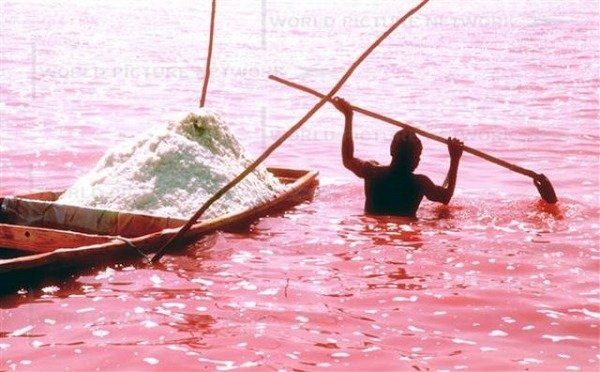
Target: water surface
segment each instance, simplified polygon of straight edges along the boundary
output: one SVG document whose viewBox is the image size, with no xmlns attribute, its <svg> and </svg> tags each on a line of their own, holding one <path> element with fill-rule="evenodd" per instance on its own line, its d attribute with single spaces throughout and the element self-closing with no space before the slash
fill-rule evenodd
<svg viewBox="0 0 600 372">
<path fill-rule="evenodd" d="M 179 255 L 166 257 L 162 266 L 151 268 L 134 263 L 104 267 L 4 296 L 0 301 L 0 370 L 142 369 L 431 370 L 597 370 L 600 291 L 598 283 L 599 179 L 598 123 L 599 9 L 594 1 L 462 2 L 433 1 L 370 56 L 339 93 L 353 103 L 445 136 L 458 136 L 469 145 L 549 176 L 561 200 L 554 208 L 543 204 L 530 180 L 466 154 L 461 163 L 456 197 L 448 208 L 424 202 L 417 221 L 363 216 L 361 183 L 342 167 L 339 151 L 343 118 L 327 106 L 271 157 L 269 164 L 320 170 L 322 183 L 314 200 L 280 215 L 263 219 L 244 232 L 218 234 Z M 0 36 L 0 190 L 3 195 L 21 191 L 66 188 L 92 167 L 108 147 L 196 106 L 202 82 L 210 2 L 162 2 L 23 1 L 1 3 Z M 327 92 L 350 64 L 387 27 L 414 3 L 393 1 L 265 2 L 219 2 L 213 68 L 207 104 L 220 112 L 249 151 L 258 154 L 314 105 L 315 99 L 265 79 L 267 74 L 276 74 Z M 355 130 L 357 155 L 385 162 L 394 127 L 357 115 Z M 446 148 L 425 139 L 420 170 L 441 184 L 449 163 Z"/>
</svg>

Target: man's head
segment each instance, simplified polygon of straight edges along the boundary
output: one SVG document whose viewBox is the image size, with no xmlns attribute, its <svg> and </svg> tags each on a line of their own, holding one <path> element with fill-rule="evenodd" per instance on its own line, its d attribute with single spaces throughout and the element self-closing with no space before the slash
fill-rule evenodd
<svg viewBox="0 0 600 372">
<path fill-rule="evenodd" d="M 390 148 L 390 154 L 392 157 L 392 163 L 395 167 L 404 169 L 411 172 L 415 170 L 419 163 L 422 150 L 422 144 L 414 132 L 403 128 L 394 135 Z"/>
</svg>

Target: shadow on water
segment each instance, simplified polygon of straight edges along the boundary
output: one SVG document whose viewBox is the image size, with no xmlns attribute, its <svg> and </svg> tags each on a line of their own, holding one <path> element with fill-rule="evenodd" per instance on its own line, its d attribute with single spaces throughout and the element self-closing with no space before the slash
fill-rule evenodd
<svg viewBox="0 0 600 372">
<path fill-rule="evenodd" d="M 4 280 L 0 281 L 0 308 L 13 308 L 32 298 L 39 298 L 48 292 L 48 288 L 60 288 L 53 295 L 67 297 L 73 293 L 79 291 L 84 284 L 79 279 L 88 276 L 95 276 L 98 272 L 109 269 L 119 271 L 125 268 L 142 269 L 152 269 L 164 271 L 174 270 L 166 264 L 158 263 L 153 265 L 148 262 L 147 258 L 140 255 L 125 255 L 119 259 L 117 263 L 112 260 L 98 262 L 92 266 L 67 268 L 60 270 L 52 270 L 41 272 L 33 270 L 15 274 L 4 275 Z M 174 257 L 188 257 L 195 262 L 201 258 L 205 258 L 211 248 L 217 240 L 219 234 L 215 233 L 175 249 L 171 252 Z M 100 283 L 93 283 L 94 286 L 100 286 Z"/>
</svg>

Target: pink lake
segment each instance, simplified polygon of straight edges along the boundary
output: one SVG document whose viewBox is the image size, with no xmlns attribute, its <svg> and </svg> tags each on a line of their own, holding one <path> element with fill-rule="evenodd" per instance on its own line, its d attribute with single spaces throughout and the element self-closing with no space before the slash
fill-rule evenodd
<svg viewBox="0 0 600 372">
<path fill-rule="evenodd" d="M 357 370 L 480 370 L 597 371 L 600 362 L 599 339 L 600 297 L 599 266 L 600 197 L 599 68 L 600 12 L 597 1 L 475 1 L 467 2 L 432 1 L 383 43 L 358 69 L 339 94 L 355 104 L 439 134 L 461 138 L 468 145 L 547 175 L 557 191 L 559 203 L 553 207 L 541 202 L 531 180 L 465 153 L 461 162 L 456 195 L 448 208 L 424 201 L 417 221 L 362 214 L 362 183 L 341 165 L 340 144 L 344 120 L 336 110 L 327 105 L 273 155 L 267 164 L 319 170 L 321 183 L 314 199 L 282 214 L 263 218 L 241 233 L 216 233 L 208 250 L 200 243 L 152 268 L 130 263 L 97 268 L 64 278 L 50 278 L 45 286 L 27 288 L 0 296 L 0 370 Z M 211 1 L 132 1 L 126 2 L 60 1 L 24 1 L 0 3 L 0 191 L 3 196 L 23 191 L 66 188 L 92 167 L 106 149 L 195 106 L 202 86 Z M 416 1 L 263 1 L 219 1 L 212 71 L 207 105 L 219 111 L 248 151 L 257 155 L 316 103 L 315 99 L 266 79 L 272 73 L 327 93 L 363 50 Z M 389 142 L 396 128 L 356 114 L 355 137 L 357 156 L 387 162 Z M 446 148 L 425 139 L 420 171 L 441 184 L 449 164 Z"/>
</svg>

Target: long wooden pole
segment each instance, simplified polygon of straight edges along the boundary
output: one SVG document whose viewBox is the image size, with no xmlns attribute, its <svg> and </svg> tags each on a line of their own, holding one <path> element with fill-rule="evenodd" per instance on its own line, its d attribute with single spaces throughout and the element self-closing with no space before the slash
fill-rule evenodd
<svg viewBox="0 0 600 372">
<path fill-rule="evenodd" d="M 448 139 L 432 133 L 423 130 L 403 122 L 391 118 L 356 106 L 352 106 L 353 110 L 365 115 L 388 123 L 397 126 L 408 129 L 424 137 L 443 143 L 448 143 Z M 535 172 L 500 159 L 468 146 L 464 146 L 464 151 L 484 159 L 513 171 L 535 179 L 539 175 Z M 308 93 L 320 98 L 326 97 L 325 95 L 305 86 L 284 79 L 270 74 L 269 79 L 270 79 L 285 85 Z"/>
<path fill-rule="evenodd" d="M 208 49 L 206 66 L 204 79 L 201 96 L 199 104 L 200 107 L 204 107 L 210 75 L 210 69 L 212 54 L 213 42 L 214 32 L 214 28 L 216 9 L 216 0 L 213 0 L 212 3 L 211 18 L 210 27 L 209 44 Z"/>
<path fill-rule="evenodd" d="M 484 159 L 513 171 L 532 178 L 537 189 L 542 199 L 548 203 L 553 204 L 558 201 L 555 190 L 550 181 L 544 174 L 539 174 L 535 172 L 492 156 L 483 152 L 468 146 L 464 146 L 464 151 Z M 447 139 L 442 137 L 425 131 L 405 123 L 393 119 L 371 111 L 366 110 L 356 106 L 352 106 L 352 109 L 363 114 L 403 128 L 409 129 L 427 138 L 444 143 L 448 143 Z M 312 89 L 290 81 L 270 75 L 270 79 L 311 94 L 323 99 L 327 96 Z"/>
<path fill-rule="evenodd" d="M 313 116 L 315 112 L 328 102 L 338 91 L 356 69 L 376 47 L 380 45 L 390 34 L 410 17 L 421 9 L 430 0 L 423 0 L 416 6 L 399 19 L 387 30 L 365 51 L 361 55 L 350 67 L 334 87 L 293 126 L 270 146 L 252 163 L 241 173 L 216 193 L 208 200 L 201 207 L 159 251 L 152 259 L 153 263 L 158 262 L 167 251 L 170 246 L 184 235 L 204 212 L 217 200 L 254 170 L 259 165 L 276 149 L 306 122 Z"/>
</svg>

